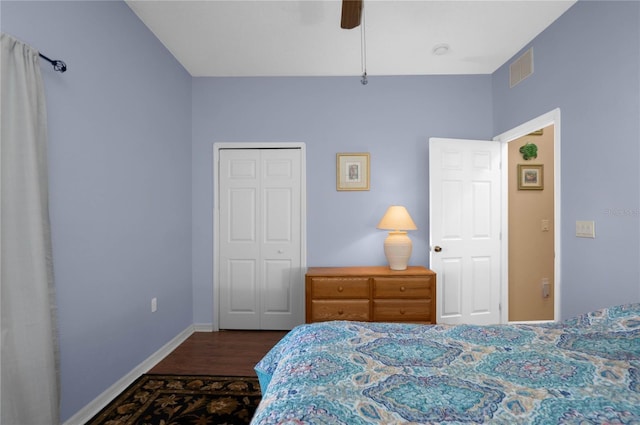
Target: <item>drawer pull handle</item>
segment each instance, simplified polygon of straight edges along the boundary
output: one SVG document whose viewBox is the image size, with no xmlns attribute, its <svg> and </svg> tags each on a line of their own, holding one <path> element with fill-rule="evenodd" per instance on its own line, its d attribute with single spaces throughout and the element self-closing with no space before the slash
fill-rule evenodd
<svg viewBox="0 0 640 425">
<path fill-rule="evenodd" d="M 341 286 L 339 286 L 337 290 L 339 291 L 337 292 L 343 292 L 344 288 Z"/>
<path fill-rule="evenodd" d="M 344 311 L 342 310 L 338 310 L 338 315 L 343 315 L 344 313 Z"/>
<path fill-rule="evenodd" d="M 403 286 L 401 288 L 400 286 L 400 291 L 403 292 L 407 289 Z"/>
<path fill-rule="evenodd" d="M 403 315 L 405 314 L 405 310 L 404 309 L 400 309 L 400 314 Z"/>
</svg>

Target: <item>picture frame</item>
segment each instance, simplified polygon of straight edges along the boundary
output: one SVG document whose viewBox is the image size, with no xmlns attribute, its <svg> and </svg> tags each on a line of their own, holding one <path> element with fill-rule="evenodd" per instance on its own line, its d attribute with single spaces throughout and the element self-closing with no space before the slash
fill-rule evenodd
<svg viewBox="0 0 640 425">
<path fill-rule="evenodd" d="M 518 164 L 518 190 L 543 190 L 544 188 L 543 164 Z"/>
<path fill-rule="evenodd" d="M 336 158 L 336 187 L 337 191 L 366 191 L 370 190 L 370 153 L 337 153 Z"/>
</svg>

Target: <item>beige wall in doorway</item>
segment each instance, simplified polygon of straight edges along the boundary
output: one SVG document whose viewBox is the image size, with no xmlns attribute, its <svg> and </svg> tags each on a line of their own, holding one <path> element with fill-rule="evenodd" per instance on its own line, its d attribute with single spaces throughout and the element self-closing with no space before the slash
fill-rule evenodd
<svg viewBox="0 0 640 425">
<path fill-rule="evenodd" d="M 554 150 L 553 125 L 543 129 L 542 135 L 527 135 L 508 143 L 509 183 L 509 321 L 554 320 Z M 518 190 L 518 164 L 532 165 L 543 164 L 543 190 Z M 526 143 L 535 143 L 538 147 L 538 154 L 536 159 L 524 160 L 518 149 Z M 543 279 L 549 279 L 549 297 L 543 297 Z M 548 231 L 543 230 L 543 222 L 548 223 Z"/>
</svg>

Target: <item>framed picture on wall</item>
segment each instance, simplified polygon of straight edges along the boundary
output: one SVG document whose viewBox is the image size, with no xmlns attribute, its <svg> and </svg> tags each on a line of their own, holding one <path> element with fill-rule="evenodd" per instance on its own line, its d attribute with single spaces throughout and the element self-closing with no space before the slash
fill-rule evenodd
<svg viewBox="0 0 640 425">
<path fill-rule="evenodd" d="M 368 191 L 370 188 L 370 157 L 369 153 L 338 153 L 336 160 L 336 187 L 338 191 Z"/>
<path fill-rule="evenodd" d="M 543 164 L 534 164 L 530 165 L 526 164 L 518 164 L 518 190 L 543 190 L 544 186 L 543 175 Z"/>
</svg>

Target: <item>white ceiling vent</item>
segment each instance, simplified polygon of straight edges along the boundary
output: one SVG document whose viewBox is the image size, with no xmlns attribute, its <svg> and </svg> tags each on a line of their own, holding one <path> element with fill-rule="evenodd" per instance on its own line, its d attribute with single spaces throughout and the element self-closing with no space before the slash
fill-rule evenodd
<svg viewBox="0 0 640 425">
<path fill-rule="evenodd" d="M 510 65 L 510 88 L 512 88 L 529 76 L 533 73 L 533 50 L 534 49 L 530 48 L 526 51 L 517 59 Z"/>
</svg>

